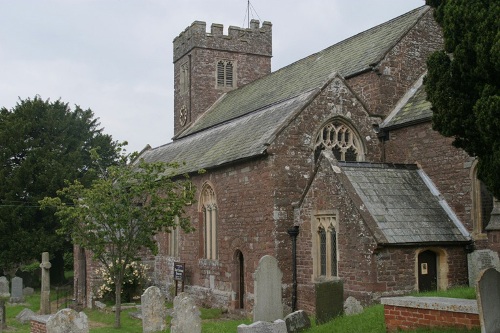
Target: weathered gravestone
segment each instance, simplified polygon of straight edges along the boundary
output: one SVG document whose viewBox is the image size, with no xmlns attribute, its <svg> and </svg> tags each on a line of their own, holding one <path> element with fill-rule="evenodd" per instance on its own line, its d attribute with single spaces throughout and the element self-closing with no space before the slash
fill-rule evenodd
<svg viewBox="0 0 500 333">
<path fill-rule="evenodd" d="M 23 290 L 23 295 L 26 296 L 30 296 L 34 294 L 34 288 L 29 287 L 25 287 Z"/>
<path fill-rule="evenodd" d="M 166 315 L 165 298 L 162 294 L 160 289 L 155 286 L 151 286 L 145 290 L 141 297 L 142 322 L 143 326 L 143 333 L 158 332 L 166 330 Z"/>
<path fill-rule="evenodd" d="M 348 315 L 353 315 L 358 314 L 363 312 L 363 307 L 359 301 L 355 298 L 351 296 L 349 296 L 344 303 L 344 314 L 350 316 Z"/>
<path fill-rule="evenodd" d="M 255 297 L 255 302 L 253 311 L 254 315 L 253 322 L 261 321 L 271 322 L 279 319 L 283 319 L 282 288 L 282 273 L 278 266 L 278 262 L 273 256 L 265 255 L 260 260 L 255 275 L 254 289 Z"/>
<path fill-rule="evenodd" d="M 287 333 L 287 328 L 286 323 L 281 318 L 273 322 L 265 322 L 261 321 L 255 322 L 249 325 L 242 324 L 237 327 L 237 333 Z"/>
<path fill-rule="evenodd" d="M 24 308 L 16 317 L 17 321 L 23 324 L 30 322 L 31 318 L 31 317 L 35 316 L 35 314 L 31 309 L 27 308 Z"/>
<path fill-rule="evenodd" d="M 327 322 L 336 317 L 341 315 L 343 311 L 343 283 L 339 278 L 334 280 L 330 281 L 319 282 L 315 284 L 316 303 L 316 321 L 319 325 Z"/>
<path fill-rule="evenodd" d="M 284 320 L 286 324 L 287 332 L 290 333 L 296 333 L 310 328 L 311 327 L 311 323 L 309 318 L 305 312 L 306 311 L 300 310 L 295 312 L 294 312 L 287 315 Z"/>
<path fill-rule="evenodd" d="M 500 272 L 493 268 L 489 268 L 481 272 L 477 286 L 477 299 L 482 333 L 500 333 Z"/>
<path fill-rule="evenodd" d="M 49 261 L 49 252 L 42 252 L 42 262 L 40 265 L 42 273 L 41 297 L 40 300 L 40 315 L 46 315 L 51 313 L 50 305 L 50 272 L 49 272 L 51 265 Z"/>
<path fill-rule="evenodd" d="M 11 284 L 11 293 L 10 302 L 13 303 L 20 303 L 24 302 L 23 287 L 23 279 L 17 276 L 12 279 Z"/>
<path fill-rule="evenodd" d="M 46 333 L 88 333 L 89 331 L 88 319 L 85 313 L 81 312 L 77 312 L 72 309 L 62 309 L 55 314 L 50 316 L 46 323 Z"/>
<path fill-rule="evenodd" d="M 494 268 L 500 271 L 500 261 L 498 253 L 494 251 L 486 249 L 481 250 L 476 250 L 472 252 L 467 255 L 468 261 L 468 266 L 469 286 L 475 288 L 480 273 L 484 270 L 488 268 Z"/>
<path fill-rule="evenodd" d="M 195 303 L 193 299 L 186 293 L 182 292 L 174 298 L 174 310 L 172 316 L 171 326 L 170 333 L 201 333 L 201 323 L 200 312 Z"/>
<path fill-rule="evenodd" d="M 9 283 L 6 277 L 2 276 L 1 278 L 0 276 L 0 330 L 2 329 L 6 329 L 7 327 L 6 320 L 6 316 L 5 303 L 10 297 L 9 287 Z"/>
</svg>

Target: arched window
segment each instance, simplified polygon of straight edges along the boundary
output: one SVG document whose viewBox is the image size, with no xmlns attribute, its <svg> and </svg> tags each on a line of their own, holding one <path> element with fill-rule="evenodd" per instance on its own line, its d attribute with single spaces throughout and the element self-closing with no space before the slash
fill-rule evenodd
<svg viewBox="0 0 500 333">
<path fill-rule="evenodd" d="M 321 213 L 314 216 L 312 226 L 316 234 L 313 240 L 313 249 L 314 257 L 313 264 L 315 267 L 315 277 L 333 277 L 338 276 L 338 260 L 337 237 L 337 223 L 336 214 L 329 212 Z"/>
<path fill-rule="evenodd" d="M 233 87 L 234 83 L 233 79 L 234 75 L 234 67 L 232 61 L 222 60 L 217 63 L 217 87 L 220 88 L 229 88 Z"/>
<path fill-rule="evenodd" d="M 171 229 L 169 233 L 167 233 L 167 239 L 168 245 L 167 252 L 168 256 L 174 257 L 178 257 L 179 253 L 179 227 L 177 227 L 179 223 L 179 219 L 176 215 L 175 219 L 176 227 L 172 229 Z"/>
<path fill-rule="evenodd" d="M 203 219 L 204 252 L 204 256 L 206 259 L 210 259 L 214 260 L 218 258 L 217 251 L 218 253 L 217 242 L 217 206 L 216 197 L 215 193 L 213 189 L 209 184 L 205 184 L 202 189 L 201 198 L 200 197 L 201 208 Z"/>
<path fill-rule="evenodd" d="M 493 197 L 486 187 L 484 183 L 477 178 L 477 160 L 473 165 L 471 174 L 472 182 L 473 217 L 472 215 L 473 223 L 473 234 L 476 236 L 481 235 L 486 233 L 485 229 L 489 222 L 491 217 L 491 213 L 493 208 Z"/>
<path fill-rule="evenodd" d="M 319 132 L 316 138 L 314 150 L 315 154 L 315 161 L 319 158 L 322 150 L 329 149 L 333 152 L 333 154 L 338 161 L 345 161 L 352 162 L 364 160 L 364 151 L 362 143 L 356 131 L 339 119 L 334 119 L 326 124 Z"/>
</svg>

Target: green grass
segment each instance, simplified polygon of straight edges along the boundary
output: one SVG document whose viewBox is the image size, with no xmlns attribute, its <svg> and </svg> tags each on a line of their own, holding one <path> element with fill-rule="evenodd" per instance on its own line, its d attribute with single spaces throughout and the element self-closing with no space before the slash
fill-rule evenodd
<svg viewBox="0 0 500 333">
<path fill-rule="evenodd" d="M 322 325 L 316 325 L 312 317 L 312 327 L 304 333 L 386 333 L 382 304 L 366 307 L 362 314 L 351 316 L 342 316 Z M 123 310 L 121 316 L 122 329 L 114 329 L 114 313 L 110 311 L 105 312 L 87 309 L 85 312 L 89 319 L 91 326 L 90 333 L 111 333 L 124 332 L 129 333 L 142 332 L 142 321 L 129 317 L 129 313 L 137 311 L 136 309 Z M 236 332 L 238 324 L 251 324 L 251 319 L 228 320 L 220 309 L 200 309 L 202 321 L 202 333 L 213 333 Z M 40 306 L 40 294 L 36 292 L 34 296 L 27 297 L 24 305 L 8 305 L 6 311 L 8 326 L 14 328 L 16 333 L 30 333 L 30 324 L 21 325 L 15 318 L 18 313 L 27 307 L 36 312 Z M 416 293 L 411 296 L 429 296 L 475 299 L 475 290 L 471 288 L 454 288 L 447 291 Z M 422 329 L 404 332 L 408 333 L 479 333 L 480 329 L 465 330 L 440 328 Z M 55 292 L 51 292 L 51 299 L 53 296 Z M 167 304 L 167 307 L 172 307 L 172 304 Z M 171 318 L 167 318 L 168 325 Z M 169 332 L 168 328 L 165 332 Z"/>
</svg>

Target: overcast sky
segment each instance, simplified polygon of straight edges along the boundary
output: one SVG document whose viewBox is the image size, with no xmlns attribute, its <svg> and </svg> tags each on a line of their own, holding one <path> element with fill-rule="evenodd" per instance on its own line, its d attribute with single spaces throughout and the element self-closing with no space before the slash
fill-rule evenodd
<svg viewBox="0 0 500 333">
<path fill-rule="evenodd" d="M 228 26 L 246 26 L 248 0 L 0 0 L 0 107 L 13 108 L 20 99 L 32 98 L 38 94 L 44 99 L 61 100 L 70 104 L 72 109 L 76 104 L 85 109 L 91 108 L 107 134 L 119 141 L 128 140 L 128 151 L 142 150 L 148 143 L 154 147 L 170 142 L 173 135 L 173 81 L 172 40 L 195 20 L 206 21 L 208 30 L 213 22 L 223 24 L 226 34 Z M 251 0 L 251 18 L 273 23 L 273 71 L 367 29 L 423 5 L 424 0 Z"/>
</svg>

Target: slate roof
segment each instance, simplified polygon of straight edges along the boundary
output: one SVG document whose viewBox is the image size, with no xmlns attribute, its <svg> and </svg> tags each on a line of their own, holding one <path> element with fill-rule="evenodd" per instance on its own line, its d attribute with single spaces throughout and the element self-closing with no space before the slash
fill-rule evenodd
<svg viewBox="0 0 500 333">
<path fill-rule="evenodd" d="M 462 226 L 454 214 L 447 208 L 447 204 L 440 196 L 436 188 L 431 184 L 425 181 L 425 174 L 414 165 L 396 165 L 361 163 L 340 163 L 342 171 L 346 176 L 381 231 L 387 240 L 389 244 L 416 243 L 455 242 L 468 242 L 468 234 Z"/>
<path fill-rule="evenodd" d="M 147 162 L 158 161 L 170 161 L 185 162 L 177 171 L 178 173 L 195 172 L 203 168 L 207 169 L 235 161 L 264 154 L 267 147 L 279 130 L 276 124 L 285 123 L 299 110 L 309 103 L 309 99 L 317 93 L 317 91 L 310 91 L 293 98 L 234 120 L 206 130 L 197 134 L 176 140 L 166 145 L 147 151 L 141 155 Z"/>
<path fill-rule="evenodd" d="M 140 156 L 147 161 L 157 161 L 187 163 L 177 172 L 188 172 L 222 165 L 231 162 L 263 154 L 276 135 L 295 113 L 300 111 L 309 103 L 309 99 L 331 79 L 335 73 L 347 77 L 371 68 L 379 62 L 385 55 L 430 8 L 423 6 L 336 44 L 322 51 L 305 58 L 225 95 L 220 99 L 199 119 L 170 143 L 153 149 L 145 150 Z"/>
<path fill-rule="evenodd" d="M 402 107 L 396 110 L 393 115 L 389 115 L 387 119 L 379 126 L 387 130 L 411 125 L 419 122 L 430 121 L 432 117 L 431 103 L 426 100 L 426 93 L 423 84 L 418 87 L 414 93 Z"/>
<path fill-rule="evenodd" d="M 381 61 L 385 55 L 417 22 L 431 7 L 423 6 L 333 45 L 328 48 L 309 56 L 238 89 L 229 92 L 223 97 L 207 112 L 185 131 L 178 136 L 181 137 L 186 136 L 204 129 L 294 97 L 312 89 L 322 86 L 330 75 L 335 72 L 344 77 L 348 77 L 369 69 Z"/>
</svg>

